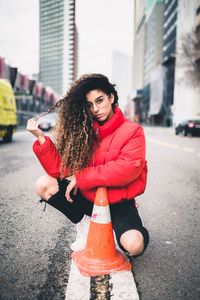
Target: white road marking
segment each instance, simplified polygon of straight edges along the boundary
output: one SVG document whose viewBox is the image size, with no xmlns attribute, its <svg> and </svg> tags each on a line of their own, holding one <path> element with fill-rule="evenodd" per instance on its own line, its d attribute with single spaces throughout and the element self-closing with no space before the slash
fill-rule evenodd
<svg viewBox="0 0 200 300">
<path fill-rule="evenodd" d="M 72 260 L 71 268 L 69 276 L 69 279 L 66 292 L 65 297 L 66 300 L 89 300 L 90 298 L 90 277 L 88 277 L 81 275 L 81 274 L 76 266 Z"/>
<path fill-rule="evenodd" d="M 195 149 L 187 147 L 181 147 L 177 145 L 161 141 L 157 140 L 147 137 L 147 140 L 150 142 L 156 143 L 163 146 L 170 147 L 168 148 L 180 149 L 187 152 L 194 153 L 195 151 Z M 200 156 L 200 153 L 198 153 L 197 156 Z"/>
<path fill-rule="evenodd" d="M 119 272 L 112 274 L 111 275 L 110 283 L 111 283 L 113 287 L 112 290 L 111 294 L 113 295 L 112 298 L 114 300 L 139 300 L 139 296 L 137 290 L 133 276 L 131 272 L 132 271 L 122 271 L 124 272 Z"/>
<path fill-rule="evenodd" d="M 183 147 L 183 150 L 189 152 L 194 152 L 195 150 L 193 148 Z"/>
<path fill-rule="evenodd" d="M 159 144 L 165 146 L 176 149 L 179 148 L 180 148 L 180 147 L 174 144 L 169 144 L 171 143 L 164 142 L 150 138 L 148 136 L 147 140 L 149 140 L 151 142 Z"/>
<path fill-rule="evenodd" d="M 139 297 L 136 285 L 131 271 L 122 271 L 111 274 L 111 278 L 109 282 L 112 286 L 111 294 L 112 300 L 139 300 Z M 84 276 L 80 273 L 76 265 L 72 261 L 67 288 L 65 296 L 65 300 L 90 300 L 90 277 Z"/>
</svg>

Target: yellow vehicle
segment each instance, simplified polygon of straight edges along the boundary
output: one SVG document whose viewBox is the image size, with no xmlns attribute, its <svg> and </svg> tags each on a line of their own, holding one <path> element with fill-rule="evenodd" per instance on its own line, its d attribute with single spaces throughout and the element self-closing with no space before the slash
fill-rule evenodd
<svg viewBox="0 0 200 300">
<path fill-rule="evenodd" d="M 12 140 L 13 133 L 16 131 L 17 125 L 16 104 L 16 102 L 12 87 L 10 83 L 6 80 L 4 79 L 0 79 L 0 138 L 3 138 L 4 143 L 5 142 L 11 142 Z"/>
</svg>

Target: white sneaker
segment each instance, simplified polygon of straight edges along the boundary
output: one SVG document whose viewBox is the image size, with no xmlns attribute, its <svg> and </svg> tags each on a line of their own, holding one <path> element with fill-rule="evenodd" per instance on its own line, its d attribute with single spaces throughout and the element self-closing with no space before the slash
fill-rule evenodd
<svg viewBox="0 0 200 300">
<path fill-rule="evenodd" d="M 76 224 L 76 228 L 77 232 L 76 239 L 71 245 L 72 252 L 73 251 L 80 251 L 85 249 L 86 245 L 89 228 L 90 222 L 90 217 L 86 215 L 84 215 L 83 219 L 78 223 Z"/>
<path fill-rule="evenodd" d="M 76 224 L 76 228 L 77 232 L 76 239 L 71 245 L 70 248 L 71 246 L 72 251 L 80 251 L 84 250 L 86 246 L 87 238 L 89 230 L 90 222 L 91 218 L 89 216 L 85 215 L 84 216 L 80 222 Z M 114 230 L 113 231 L 114 238 L 116 249 L 119 251 L 123 253 L 122 249 L 119 247 L 117 241 L 116 236 Z"/>
<path fill-rule="evenodd" d="M 114 240 L 116 249 L 117 250 L 122 253 L 124 253 L 122 249 L 119 247 L 116 237 L 114 230 L 113 231 Z"/>
</svg>

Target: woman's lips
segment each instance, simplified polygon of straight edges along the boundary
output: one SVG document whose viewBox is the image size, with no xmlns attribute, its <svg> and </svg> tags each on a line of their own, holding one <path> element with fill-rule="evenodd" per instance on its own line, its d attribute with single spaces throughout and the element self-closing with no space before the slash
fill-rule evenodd
<svg viewBox="0 0 200 300">
<path fill-rule="evenodd" d="M 97 117 L 95 118 L 101 118 L 103 116 L 100 114 L 95 116 Z"/>
</svg>

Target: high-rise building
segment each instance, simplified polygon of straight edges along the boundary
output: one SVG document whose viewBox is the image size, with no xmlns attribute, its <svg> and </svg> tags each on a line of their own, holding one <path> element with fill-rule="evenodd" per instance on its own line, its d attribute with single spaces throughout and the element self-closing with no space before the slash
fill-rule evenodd
<svg viewBox="0 0 200 300">
<path fill-rule="evenodd" d="M 146 35 L 145 26 L 145 17 L 146 19 L 145 10 L 145 5 L 146 1 L 144 0 L 135 0 L 134 5 L 134 48 L 133 69 L 133 88 L 136 89 L 140 89 L 143 87 L 144 81 L 144 64 L 145 44 L 145 39 Z"/>
<path fill-rule="evenodd" d="M 199 50 L 200 38 L 200 0 L 180 0 L 179 3 L 177 21 L 177 38 L 176 36 L 177 44 L 175 71 L 174 102 L 173 109 L 173 123 L 175 124 L 185 119 L 190 118 L 200 118 L 200 93 L 199 82 L 200 78 L 199 74 L 200 70 L 200 54 Z"/>
<path fill-rule="evenodd" d="M 76 69 L 77 37 L 75 25 L 75 0 L 40 0 L 40 54 L 39 79 L 44 85 L 49 86 L 57 92 L 60 96 L 65 94 L 66 90 L 76 76 Z"/>
<path fill-rule="evenodd" d="M 156 123 L 160 123 L 162 118 L 161 111 L 162 104 L 163 98 L 163 89 L 164 69 L 161 65 L 162 59 L 162 48 L 163 44 L 162 40 L 163 32 L 163 1 L 155 1 L 151 8 L 148 12 L 146 20 L 146 28 L 145 51 L 144 76 L 144 86 L 143 90 L 146 91 L 142 94 L 146 95 L 146 100 L 143 96 L 142 105 L 143 115 L 143 119 L 148 118 L 152 124 Z M 149 108 L 149 111 L 144 113 L 145 108 Z M 147 92 L 149 92 L 149 98 L 147 93 Z"/>
<path fill-rule="evenodd" d="M 187 118 L 199 118 L 200 114 L 200 104 L 199 100 L 200 92 L 199 84 L 200 78 L 200 56 L 199 52 L 200 44 L 200 0 L 182 0 L 144 1 L 135 0 L 135 14 L 141 18 L 135 18 L 141 22 L 135 23 L 134 70 L 138 70 L 138 79 L 136 74 L 133 86 L 136 90 L 140 87 L 139 93 L 135 93 L 135 114 L 138 114 L 139 121 L 149 121 L 153 124 L 160 124 L 168 126 Z M 143 37 L 141 40 L 141 32 Z"/>
<path fill-rule="evenodd" d="M 163 24 L 163 0 L 135 0 L 135 12 L 134 25 L 135 29 L 134 36 L 134 55 L 133 88 L 137 90 L 134 97 L 135 115 L 139 121 L 146 121 L 150 117 L 159 113 L 162 100 L 162 83 L 160 82 L 162 69 L 161 66 L 155 73 L 155 68 L 159 67 L 162 61 L 162 46 Z M 152 93 L 153 97 L 151 97 L 151 89 L 160 87 L 160 93 L 156 93 Z M 155 84 L 155 80 L 159 81 L 159 82 Z M 152 80 L 154 84 L 150 84 Z"/>
<path fill-rule="evenodd" d="M 130 113 L 129 117 L 137 122 L 141 120 L 141 114 L 142 108 L 141 110 L 142 91 L 144 84 L 144 63 L 145 47 L 146 29 L 145 25 L 146 13 L 146 0 L 134 0 L 134 34 L 133 41 L 134 39 L 133 54 L 133 82 L 132 87 L 133 89 L 130 95 L 130 101 L 134 102 L 127 105 L 130 107 L 132 106 L 132 109 L 129 108 Z"/>
<path fill-rule="evenodd" d="M 196 22 L 195 26 L 196 24 L 196 29 L 199 33 L 200 29 L 200 0 L 195 1 L 197 2 L 196 5 L 196 19 L 195 24 Z"/>
<path fill-rule="evenodd" d="M 164 91 L 163 98 L 162 113 L 164 118 L 163 123 L 169 127 L 172 123 L 172 111 L 171 109 L 173 105 L 174 101 L 174 82 L 175 66 L 176 46 L 177 24 L 178 4 L 178 0 L 164 0 L 164 21 L 163 44 L 163 65 L 165 66 L 165 70 Z"/>
<path fill-rule="evenodd" d="M 144 84 L 146 84 L 150 82 L 150 78 L 151 72 L 157 65 L 161 64 L 162 58 L 162 45 L 163 45 L 162 41 L 163 31 L 163 3 L 161 2 L 155 2 L 148 14 L 146 20 L 146 29 L 145 48 L 144 69 Z"/>
</svg>

